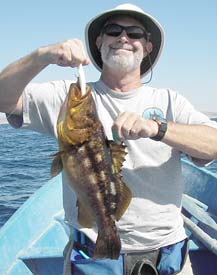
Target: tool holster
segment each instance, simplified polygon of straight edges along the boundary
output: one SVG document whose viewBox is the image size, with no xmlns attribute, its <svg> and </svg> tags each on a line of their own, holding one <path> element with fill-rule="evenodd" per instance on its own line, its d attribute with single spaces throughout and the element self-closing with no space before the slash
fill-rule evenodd
<svg viewBox="0 0 217 275">
<path fill-rule="evenodd" d="M 124 263 L 125 275 L 158 275 L 158 272 L 156 268 L 159 252 L 159 250 L 155 250 L 157 251 L 152 251 L 139 253 L 135 253 L 125 254 L 124 257 Z"/>
</svg>

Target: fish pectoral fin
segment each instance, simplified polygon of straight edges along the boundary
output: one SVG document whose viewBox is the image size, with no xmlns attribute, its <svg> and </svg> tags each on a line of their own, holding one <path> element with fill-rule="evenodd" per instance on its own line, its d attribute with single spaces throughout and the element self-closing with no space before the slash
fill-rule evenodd
<svg viewBox="0 0 217 275">
<path fill-rule="evenodd" d="M 132 193 L 128 186 L 120 179 L 119 178 L 120 190 L 120 196 L 115 215 L 116 220 L 118 221 L 123 215 L 127 209 L 131 201 L 132 197 Z"/>
<path fill-rule="evenodd" d="M 127 147 L 122 143 L 117 143 L 112 140 L 108 141 L 108 142 L 111 152 L 113 164 L 114 173 L 118 175 L 119 175 L 121 171 L 121 167 L 123 166 L 123 162 L 124 162 L 126 154 L 127 154 L 125 148 Z"/>
<path fill-rule="evenodd" d="M 95 220 L 90 209 L 87 205 L 85 205 L 83 201 L 80 200 L 82 199 L 78 199 L 77 201 L 78 213 L 78 220 L 79 224 L 83 227 L 90 228 L 92 228 Z"/>
<path fill-rule="evenodd" d="M 51 176 L 54 177 L 56 176 L 62 171 L 63 167 L 61 156 L 61 152 L 56 154 L 55 153 L 54 158 L 51 165 Z"/>
</svg>

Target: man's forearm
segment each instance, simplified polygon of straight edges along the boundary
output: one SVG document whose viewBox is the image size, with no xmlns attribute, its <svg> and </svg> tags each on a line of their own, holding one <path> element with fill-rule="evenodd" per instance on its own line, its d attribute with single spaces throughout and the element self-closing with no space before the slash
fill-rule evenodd
<svg viewBox="0 0 217 275">
<path fill-rule="evenodd" d="M 81 64 L 85 65 L 89 65 L 89 60 L 86 56 L 84 51 L 82 42 L 78 39 L 71 39 L 59 43 L 43 47 L 40 48 L 29 55 L 15 62 L 10 65 L 0 73 L 0 112 L 20 114 L 22 110 L 22 105 L 21 96 L 24 89 L 29 82 L 41 71 L 49 64 L 55 64 L 64 67 L 76 67 Z"/>
<path fill-rule="evenodd" d="M 167 144 L 175 148 L 180 151 L 189 155 L 195 158 L 209 160 L 217 159 L 217 129 L 204 125 L 186 125 L 169 122 L 166 134 L 162 141 Z"/>
<path fill-rule="evenodd" d="M 41 51 L 37 50 L 32 53 L 11 64 L 2 71 L 0 75 L 0 112 L 10 113 L 14 111 L 18 103 L 24 89 L 27 84 L 42 70 L 47 66 L 40 60 L 40 52 Z M 14 113 L 21 111 L 19 108 Z"/>
</svg>

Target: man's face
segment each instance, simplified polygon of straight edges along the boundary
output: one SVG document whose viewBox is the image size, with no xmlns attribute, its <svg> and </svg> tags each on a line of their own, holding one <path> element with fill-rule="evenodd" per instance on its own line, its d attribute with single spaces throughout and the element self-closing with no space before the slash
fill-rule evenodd
<svg viewBox="0 0 217 275">
<path fill-rule="evenodd" d="M 127 34 L 125 30 L 117 36 L 115 36 L 104 34 L 97 39 L 97 45 L 101 51 L 101 56 L 104 66 L 124 72 L 130 72 L 134 70 L 140 69 L 140 65 L 144 57 L 144 52 L 146 41 L 144 38 L 136 39 L 130 38 Z M 111 20 L 106 24 L 117 24 L 124 27 L 129 26 L 137 26 L 144 29 L 142 25 L 136 20 L 130 17 L 116 17 Z"/>
</svg>

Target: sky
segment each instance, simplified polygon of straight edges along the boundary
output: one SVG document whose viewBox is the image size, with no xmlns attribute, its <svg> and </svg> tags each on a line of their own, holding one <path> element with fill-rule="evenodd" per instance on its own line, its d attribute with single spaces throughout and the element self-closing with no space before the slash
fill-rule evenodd
<svg viewBox="0 0 217 275">
<path fill-rule="evenodd" d="M 160 58 L 154 69 L 153 77 L 150 86 L 161 88 L 169 88 L 177 91 L 187 98 L 198 110 L 203 111 L 217 112 L 217 90 L 217 0 L 146 0 L 134 1 L 100 0 L 102 1 L 93 0 L 89 1 L 85 0 L 74 1 L 64 0 L 34 0 L 22 0 L 16 1 L 9 0 L 1 2 L 0 31 L 1 36 L 0 51 L 0 71 L 4 69 L 7 65 L 20 58 L 30 53 L 39 47 L 55 43 L 73 38 L 80 38 L 85 44 L 84 31 L 87 22 L 101 12 L 123 3 L 131 3 L 137 5 L 145 11 L 157 19 L 163 27 L 165 34 L 165 44 Z M 59 79 L 74 79 L 76 74 L 76 69 L 59 67 L 55 65 L 50 65 L 32 80 L 35 82 L 41 82 Z M 85 67 L 85 73 L 87 81 L 94 81 L 98 79 L 100 75 L 98 71 L 91 64 Z M 146 81 L 150 78 L 148 76 L 142 80 Z"/>
</svg>

